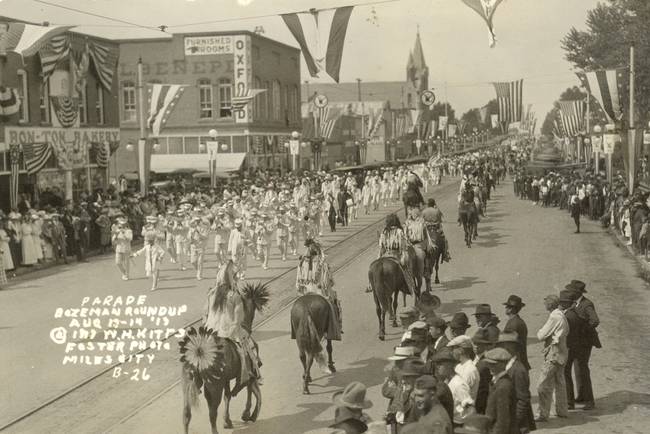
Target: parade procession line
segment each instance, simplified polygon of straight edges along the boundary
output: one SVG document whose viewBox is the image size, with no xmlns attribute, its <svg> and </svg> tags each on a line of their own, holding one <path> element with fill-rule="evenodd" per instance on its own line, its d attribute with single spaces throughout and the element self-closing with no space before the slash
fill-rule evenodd
<svg viewBox="0 0 650 434">
<path fill-rule="evenodd" d="M 110 414 L 122 415 L 132 412 L 132 408 L 119 411 L 116 407 L 133 400 L 118 398 L 122 396 L 144 395 L 137 403 L 159 394 L 177 380 L 177 353 L 174 345 L 170 351 L 159 354 L 152 368 L 151 377 L 162 381 L 149 381 L 134 384 L 123 378 L 115 379 L 111 377 L 111 373 L 118 363 L 89 377 L 49 399 L 43 404 L 17 417 L 0 427 L 0 431 L 13 432 L 95 432 L 83 429 L 83 420 L 95 426 L 112 426 L 116 421 Z M 346 264 L 376 243 L 377 234 L 382 226 L 384 214 L 403 211 L 400 203 L 365 215 L 361 212 L 358 220 L 351 222 L 350 226 L 337 228 L 337 232 L 330 233 L 329 228 L 325 229 L 324 248 L 333 266 L 337 268 Z M 249 268 L 250 280 L 261 280 L 266 283 L 271 283 L 271 300 L 270 307 L 256 318 L 256 327 L 271 319 L 279 310 L 288 306 L 295 298 L 295 279 L 293 275 L 294 267 L 279 261 L 279 256 L 274 253 L 271 263 L 272 273 L 286 267 L 278 276 L 267 278 L 257 263 Z M 107 414 L 98 410 L 106 407 L 95 404 L 96 400 L 107 400 L 111 396 L 115 397 L 108 406 L 114 410 Z M 438 193 L 454 185 L 456 182 L 446 182 L 429 190 Z M 52 431 L 53 422 L 66 413 L 70 416 L 58 423 L 60 431 Z M 163 293 L 176 288 L 163 288 L 150 294 Z M 200 319 L 196 319 L 184 325 L 185 327 L 197 324 Z M 122 364 L 123 369 L 131 368 L 133 364 Z M 104 423 L 98 423 L 97 418 L 106 419 Z M 42 429 L 31 430 L 34 424 Z M 123 393 L 129 389 L 136 389 L 131 393 Z M 165 388 L 155 387 L 160 384 L 166 384 Z M 147 353 L 147 349 L 134 354 Z M 166 283 L 165 279 L 161 277 L 161 284 Z M 377 214 L 381 214 L 382 218 L 377 220 Z M 187 275 L 188 281 L 193 279 Z M 172 362 L 171 366 L 164 362 Z"/>
</svg>

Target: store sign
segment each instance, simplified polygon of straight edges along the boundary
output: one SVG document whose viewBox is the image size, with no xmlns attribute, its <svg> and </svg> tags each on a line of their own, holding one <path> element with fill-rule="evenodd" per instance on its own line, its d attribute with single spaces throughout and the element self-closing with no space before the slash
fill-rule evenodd
<svg viewBox="0 0 650 434">
<path fill-rule="evenodd" d="M 605 134 L 603 138 L 603 147 L 604 153 L 609 154 L 613 154 L 615 147 L 616 142 L 620 141 L 620 136 L 617 134 Z"/>
<path fill-rule="evenodd" d="M 186 57 L 187 56 L 216 55 L 233 53 L 233 36 L 200 36 L 198 37 L 184 37 L 184 48 Z"/>
<path fill-rule="evenodd" d="M 234 37 L 234 96 L 244 96 L 252 87 L 251 49 L 251 38 L 247 35 L 239 35 Z M 250 102 L 241 110 L 234 111 L 233 115 L 235 119 L 235 123 L 248 123 L 252 121 L 252 105 Z"/>
</svg>

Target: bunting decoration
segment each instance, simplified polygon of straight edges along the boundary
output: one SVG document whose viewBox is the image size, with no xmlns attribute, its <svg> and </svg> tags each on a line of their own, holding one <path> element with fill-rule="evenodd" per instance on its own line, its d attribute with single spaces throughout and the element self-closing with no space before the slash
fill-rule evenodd
<svg viewBox="0 0 650 434">
<path fill-rule="evenodd" d="M 20 145 L 15 144 L 10 146 L 10 203 L 11 209 L 15 209 L 18 204 L 18 198 L 20 165 Z"/>
<path fill-rule="evenodd" d="M 266 89 L 250 89 L 243 92 L 233 97 L 231 101 L 233 111 L 237 111 L 244 110 L 247 105 L 253 100 L 255 96 L 261 93 L 266 91 Z"/>
<path fill-rule="evenodd" d="M 493 17 L 497 7 L 503 0 L 462 0 L 465 4 L 476 12 L 485 22 L 488 28 L 489 45 L 491 49 L 496 45 L 496 36 L 494 32 Z"/>
<path fill-rule="evenodd" d="M 334 81 L 338 83 L 345 38 L 350 17 L 353 7 L 349 6 L 322 10 L 313 9 L 307 12 L 281 14 L 282 18 L 299 45 L 301 49 L 311 77 L 318 77 L 319 72 L 324 70 Z"/>
<path fill-rule="evenodd" d="M 341 114 L 342 110 L 340 108 L 328 106 L 322 109 L 319 109 L 320 129 L 319 128 L 320 137 L 327 139 L 331 138 L 332 133 L 334 129 L 336 122 L 339 118 Z"/>
<path fill-rule="evenodd" d="M 15 52 L 24 57 L 31 56 L 35 54 L 46 44 L 49 39 L 62 34 L 75 26 L 41 26 L 15 22 L 9 23 L 7 32 L 0 36 L 0 51 L 5 50 Z"/>
<path fill-rule="evenodd" d="M 553 122 L 553 128 L 552 133 L 555 139 L 558 140 L 562 137 L 563 137 L 563 134 L 560 126 L 557 121 L 557 119 L 554 119 Z"/>
<path fill-rule="evenodd" d="M 493 83 L 496 92 L 499 109 L 499 121 L 507 125 L 511 123 L 522 121 L 522 108 L 523 86 L 523 79 L 510 82 L 497 82 Z"/>
<path fill-rule="evenodd" d="M 564 130 L 568 136 L 573 137 L 584 131 L 584 100 L 571 100 L 569 101 L 559 101 L 560 114 Z"/>
<path fill-rule="evenodd" d="M 488 106 L 486 105 L 479 109 L 479 112 L 482 125 L 483 124 L 487 124 L 488 120 L 487 118 L 488 112 Z"/>
<path fill-rule="evenodd" d="M 86 45 L 84 50 L 79 54 L 79 61 L 73 61 L 72 65 L 74 81 L 74 86 L 73 93 L 77 98 L 81 98 L 83 95 L 83 91 L 86 87 L 87 79 L 87 75 L 89 67 L 90 60 L 89 59 L 88 46 Z"/>
<path fill-rule="evenodd" d="M 17 90 L 13 88 L 8 88 L 0 86 L 0 116 L 8 116 L 16 114 L 20 109 L 21 102 Z"/>
<path fill-rule="evenodd" d="M 624 92 L 623 85 L 623 76 L 622 69 L 611 69 L 609 70 L 601 70 L 590 72 L 580 72 L 576 73 L 582 84 L 592 96 L 594 96 L 606 114 L 610 122 L 619 121 L 623 118 L 624 110 L 621 97 Z"/>
<path fill-rule="evenodd" d="M 464 133 L 467 122 L 462 120 L 458 120 L 457 123 L 457 127 L 459 135 L 461 135 Z"/>
<path fill-rule="evenodd" d="M 375 137 L 378 133 L 378 131 L 384 120 L 384 116 L 383 109 L 376 118 L 372 126 L 368 135 L 368 137 Z"/>
<path fill-rule="evenodd" d="M 67 58 L 70 52 L 70 41 L 68 35 L 59 35 L 52 38 L 39 50 L 39 55 L 41 63 L 42 76 L 43 82 L 47 82 L 47 81 L 57 66 L 63 59 Z"/>
<path fill-rule="evenodd" d="M 72 127 L 76 121 L 79 113 L 78 106 L 79 102 L 78 99 L 72 98 L 65 96 L 50 96 L 50 100 L 57 118 L 62 127 L 67 128 Z"/>
<path fill-rule="evenodd" d="M 413 133 L 419 121 L 421 112 L 418 110 L 410 110 L 409 112 L 410 118 L 409 133 Z"/>
<path fill-rule="evenodd" d="M 184 89 L 185 85 L 153 84 L 149 84 L 148 87 L 150 107 L 149 116 L 147 120 L 147 124 L 152 131 L 153 136 L 159 136 L 162 128 L 166 122 L 173 108 Z"/>
<path fill-rule="evenodd" d="M 24 143 L 22 146 L 24 162 L 28 174 L 32 175 L 39 172 L 46 164 L 53 154 L 52 146 L 48 143 Z"/>
<path fill-rule="evenodd" d="M 94 152 L 95 160 L 98 167 L 104 168 L 108 167 L 108 163 L 111 153 L 108 142 L 99 143 L 95 142 L 92 142 L 91 145 Z"/>
<path fill-rule="evenodd" d="M 119 50 L 118 46 L 111 46 L 105 45 L 96 41 L 90 40 L 87 46 L 88 54 L 93 63 L 98 79 L 104 88 L 109 92 L 111 92 L 114 74 L 116 69 L 119 56 Z"/>
<path fill-rule="evenodd" d="M 455 124 L 449 124 L 448 127 L 448 137 L 455 137 L 456 135 L 457 129 L 457 125 Z"/>
</svg>

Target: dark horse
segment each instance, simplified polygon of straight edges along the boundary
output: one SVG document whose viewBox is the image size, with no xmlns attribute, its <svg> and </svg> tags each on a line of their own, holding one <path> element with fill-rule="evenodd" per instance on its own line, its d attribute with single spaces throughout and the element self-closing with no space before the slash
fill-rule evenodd
<svg viewBox="0 0 650 434">
<path fill-rule="evenodd" d="M 326 347 L 328 355 L 328 366 L 331 372 L 336 372 L 332 356 L 332 345 L 331 340 L 327 334 L 330 321 L 331 309 L 327 300 L 321 295 L 312 293 L 308 293 L 300 297 L 295 301 L 291 311 L 291 330 L 292 338 L 296 340 L 299 352 L 299 356 L 304 369 L 303 374 L 303 394 L 309 394 L 309 384 L 312 380 L 310 374 L 310 370 L 314 360 L 321 355 L 322 349 L 321 341 L 326 337 Z"/>
<path fill-rule="evenodd" d="M 229 410 L 230 399 L 243 388 L 247 388 L 247 401 L 241 420 L 254 422 L 258 418 L 261 407 L 261 392 L 257 380 L 253 375 L 244 385 L 239 382 L 242 363 L 236 344 L 229 339 L 219 337 L 212 330 L 201 327 L 197 330 L 191 326 L 184 338 L 179 342 L 182 366 L 181 381 L 184 400 L 183 411 L 184 432 L 188 434 L 192 408 L 198 403 L 198 396 L 203 388 L 208 407 L 212 434 L 217 434 L 216 418 L 223 394 L 225 402 L 224 429 L 232 428 Z M 261 311 L 268 302 L 269 294 L 267 286 L 260 283 L 248 283 L 241 289 L 244 308 L 244 320 L 242 327 L 250 332 L 256 311 Z M 255 407 L 251 415 L 251 398 L 254 394 L 256 401 Z M 231 391 L 230 384 L 232 380 L 236 380 L 235 388 Z M 233 262 L 229 261 L 224 267 Z"/>
<path fill-rule="evenodd" d="M 419 189 L 422 185 L 421 181 L 418 178 L 415 183 L 411 182 L 407 184 L 407 188 L 403 194 L 403 201 L 405 208 L 405 216 L 408 217 L 408 209 L 412 207 L 418 208 L 424 204 L 424 199 Z"/>
<path fill-rule="evenodd" d="M 478 220 L 478 214 L 475 204 L 463 201 L 459 207 L 459 222 L 462 224 L 465 235 L 465 241 L 468 248 L 471 248 L 472 240 L 477 238 L 478 234 L 477 232 Z"/>
<path fill-rule="evenodd" d="M 426 290 L 431 292 L 431 275 L 433 270 L 435 269 L 435 278 L 434 283 L 439 285 L 439 265 L 445 249 L 445 243 L 443 238 L 438 229 L 438 225 L 427 225 L 426 229 L 429 240 L 428 246 L 429 246 L 425 260 L 425 274 Z"/>
<path fill-rule="evenodd" d="M 370 286 L 372 290 L 376 307 L 376 311 L 379 323 L 379 339 L 383 341 L 385 338 L 385 316 L 388 311 L 393 327 L 397 327 L 396 312 L 397 308 L 399 291 L 403 292 L 405 297 L 408 292 L 408 285 L 397 261 L 391 258 L 381 257 L 371 263 L 368 274 Z M 419 295 L 419 288 L 416 281 L 416 299 Z"/>
</svg>

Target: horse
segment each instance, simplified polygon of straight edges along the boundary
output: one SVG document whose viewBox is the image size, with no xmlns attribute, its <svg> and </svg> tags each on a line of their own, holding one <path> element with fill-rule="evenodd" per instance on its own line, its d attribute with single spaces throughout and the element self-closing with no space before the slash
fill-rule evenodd
<svg viewBox="0 0 650 434">
<path fill-rule="evenodd" d="M 328 367 L 332 373 L 336 372 L 332 356 L 332 344 L 327 332 L 329 327 L 331 311 L 329 303 L 323 296 L 313 293 L 307 293 L 296 300 L 291 310 L 291 324 L 292 338 L 296 339 L 300 360 L 303 366 L 303 395 L 310 394 L 309 385 L 312 381 L 310 370 L 315 358 L 321 357 L 322 348 L 321 341 L 326 337 L 326 348 L 328 355 Z"/>
<path fill-rule="evenodd" d="M 408 183 L 407 188 L 404 192 L 402 197 L 405 209 L 405 217 L 408 218 L 408 212 L 409 208 L 418 208 L 424 204 L 424 199 L 420 191 L 417 183 Z M 418 184 L 421 186 L 421 182 Z"/>
<path fill-rule="evenodd" d="M 376 312 L 379 323 L 379 339 L 383 341 L 385 338 L 385 316 L 388 311 L 393 327 L 398 327 L 396 316 L 399 290 L 403 292 L 405 298 L 408 293 L 408 285 L 398 263 L 395 259 L 385 257 L 381 257 L 371 263 L 368 273 L 369 281 L 376 307 Z M 419 288 L 416 281 L 416 299 L 419 298 Z"/>
<path fill-rule="evenodd" d="M 468 248 L 471 248 L 472 240 L 477 238 L 478 234 L 477 232 L 478 218 L 478 214 L 476 208 L 473 203 L 463 202 L 459 208 L 459 220 L 463 227 L 465 235 L 465 242 Z"/>
<path fill-rule="evenodd" d="M 445 249 L 445 242 L 436 225 L 427 225 L 426 228 L 427 234 L 429 238 L 429 247 L 426 258 L 425 267 L 425 275 L 426 289 L 429 293 L 431 290 L 431 275 L 433 270 L 435 269 L 435 278 L 434 283 L 439 285 L 439 265 Z"/>
<path fill-rule="evenodd" d="M 218 337 L 211 329 L 190 327 L 185 336 L 179 343 L 182 363 L 181 380 L 184 401 L 182 416 L 185 434 L 188 434 L 192 408 L 198 404 L 198 396 L 203 388 L 209 411 L 209 417 L 212 434 L 217 434 L 216 419 L 223 394 L 225 405 L 224 428 L 231 429 L 232 425 L 229 411 L 230 399 L 243 389 L 247 388 L 247 402 L 241 418 L 244 422 L 257 420 L 262 404 L 261 393 L 257 379 L 253 376 L 244 385 L 239 382 L 242 366 L 242 361 L 235 343 L 230 339 Z M 244 309 L 244 320 L 242 326 L 250 333 L 256 311 L 262 311 L 269 301 L 269 289 L 264 283 L 246 283 L 241 290 Z M 251 414 L 252 395 L 256 400 L 254 409 Z M 231 380 L 236 380 L 235 388 L 231 390 L 230 386 Z M 222 266 L 232 266 L 232 260 Z"/>
</svg>

